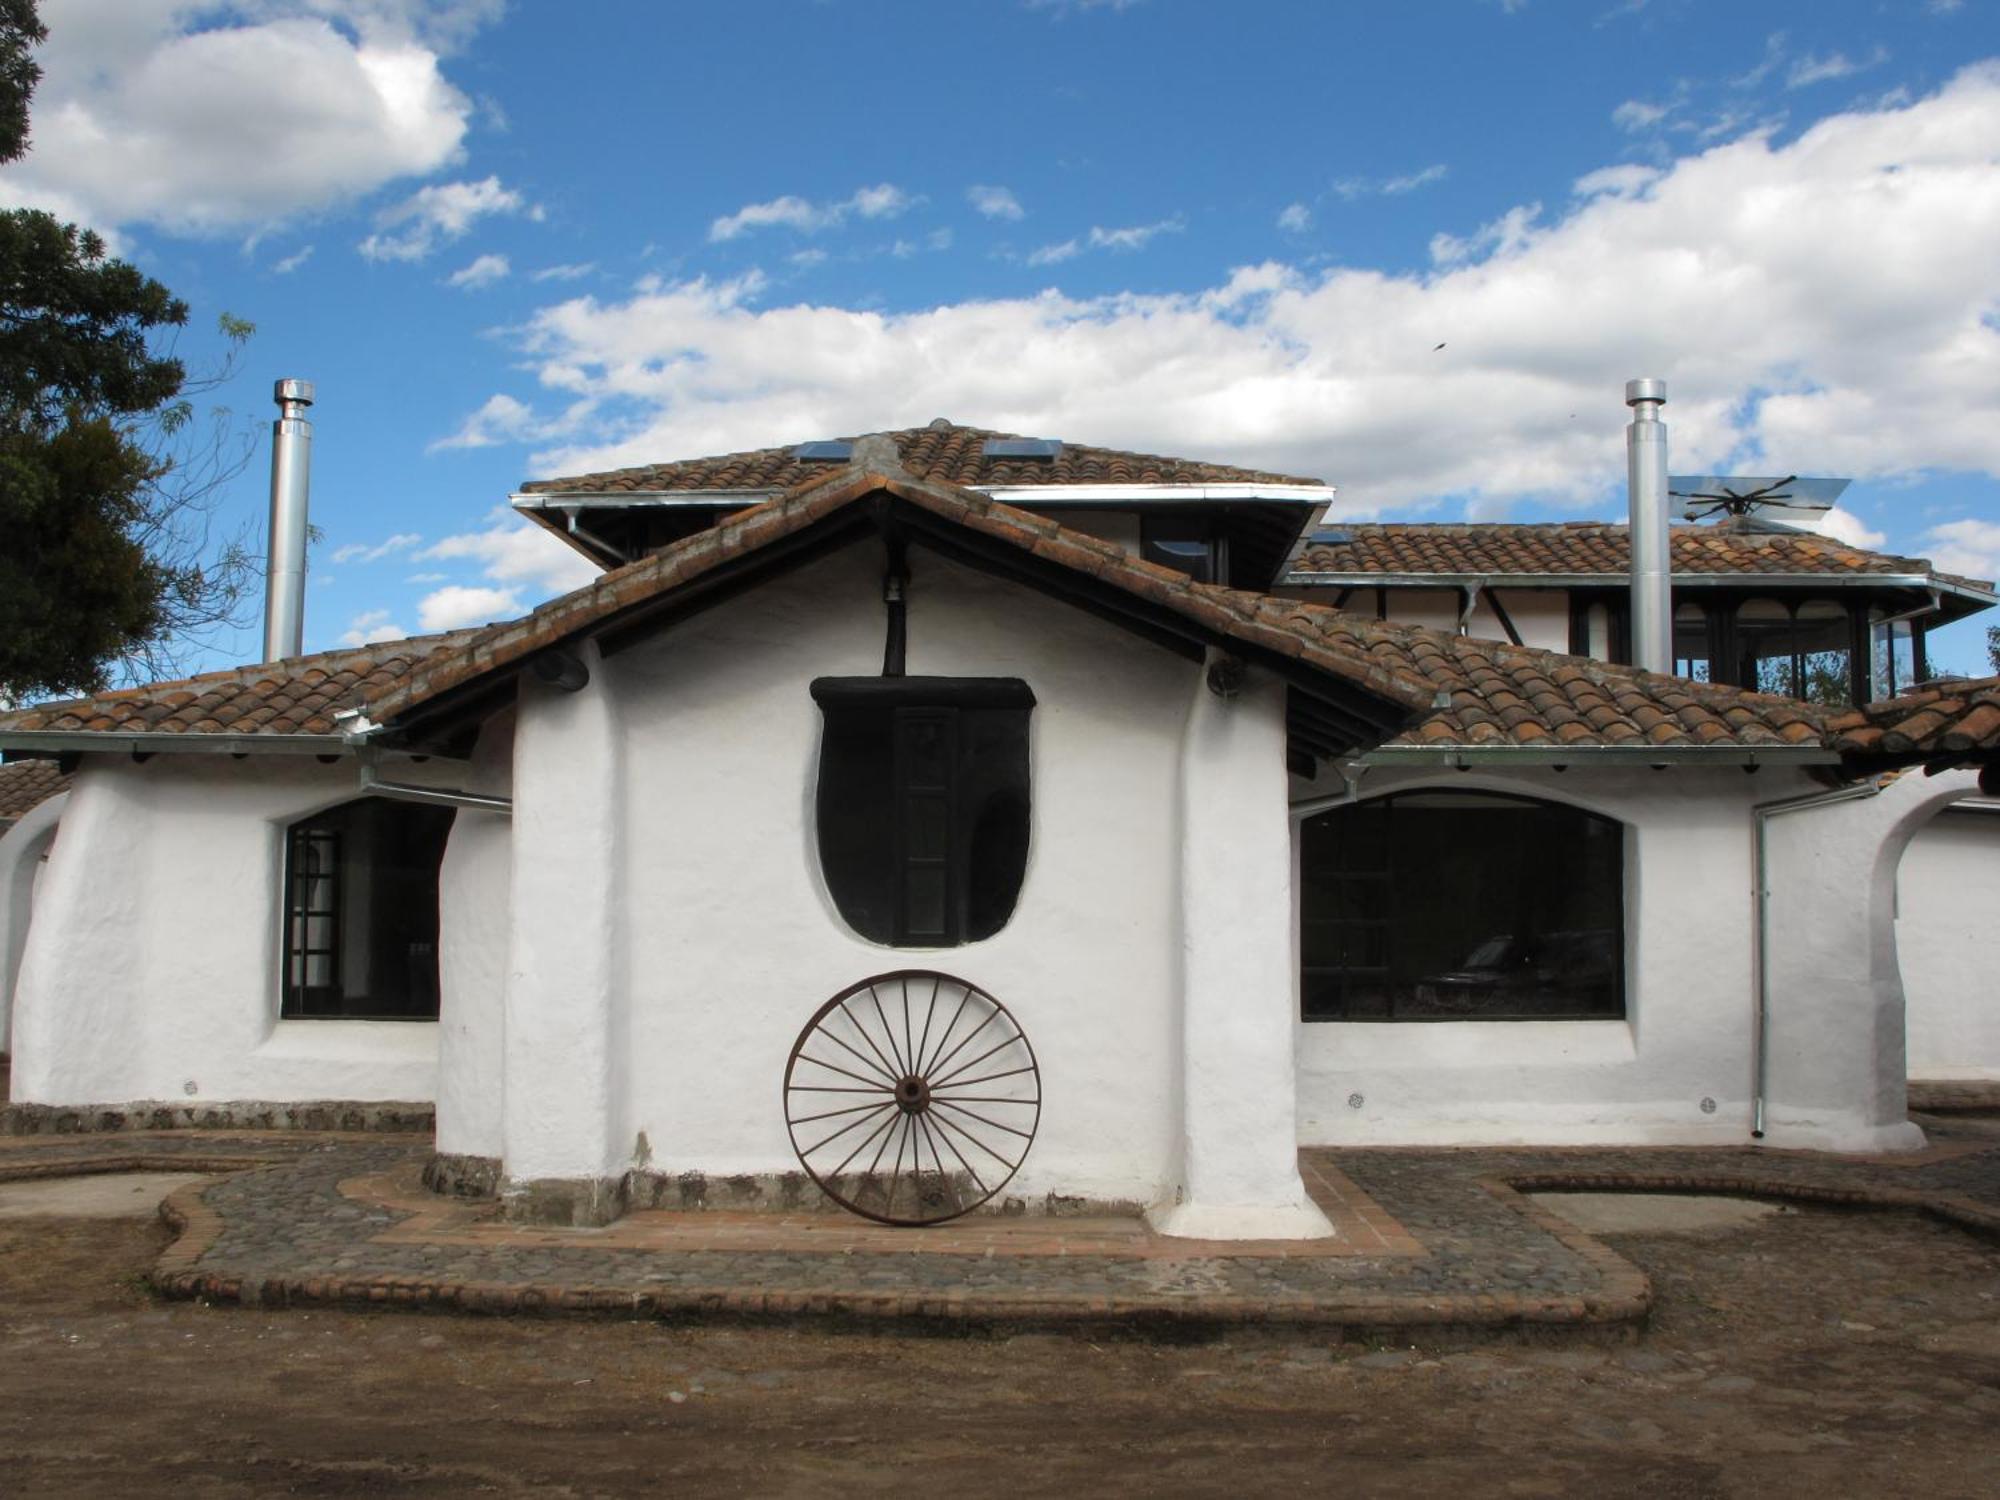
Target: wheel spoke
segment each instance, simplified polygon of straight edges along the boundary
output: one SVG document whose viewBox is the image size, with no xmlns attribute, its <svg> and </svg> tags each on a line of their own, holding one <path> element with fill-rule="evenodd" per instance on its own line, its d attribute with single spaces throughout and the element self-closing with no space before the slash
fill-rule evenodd
<svg viewBox="0 0 2000 1500">
<path fill-rule="evenodd" d="M 904 1147 L 910 1137 L 912 1116 L 905 1114 L 903 1118 L 903 1128 L 898 1144 L 888 1191 L 884 1200 L 885 1212 L 893 1213 L 896 1187 L 901 1171 Z"/>
<path fill-rule="evenodd" d="M 910 1070 L 908 1064 L 896 1050 L 894 1031 L 888 1022 L 875 987 L 871 984 L 868 989 L 870 997 L 892 1053 L 896 1053 L 896 1060 L 900 1076 L 907 1075 Z"/>
<path fill-rule="evenodd" d="M 879 1103 L 862 1105 L 795 1118 L 789 1118 L 787 1122 L 790 1126 L 856 1113 L 871 1112 L 887 1107 L 886 1103 Z"/>
<path fill-rule="evenodd" d="M 1010 1175 L 1016 1164 L 990 1147 L 975 1134 L 963 1126 L 948 1122 L 941 1116 L 933 1115 L 933 1119 L 939 1128 L 950 1133 L 961 1135 L 1007 1169 Z"/>
<path fill-rule="evenodd" d="M 889 1086 L 893 1088 L 898 1076 L 887 1071 L 871 1060 L 837 1035 L 829 1028 L 823 1028 L 821 1034 L 827 1039 L 842 1047 L 865 1066 L 876 1072 L 881 1073 Z"/>
<path fill-rule="evenodd" d="M 939 1056 L 949 1041 L 971 998 L 972 992 L 969 987 L 962 987 L 960 1000 L 946 1028 L 929 1059 L 919 1071 L 921 1075 L 926 1076 L 935 1069 Z"/>
<path fill-rule="evenodd" d="M 947 1148 L 952 1150 L 955 1157 L 981 1190 L 982 1200 L 991 1194 L 977 1172 L 958 1150 L 956 1146 L 944 1132 L 941 1123 L 933 1117 L 926 1121 L 926 1129 L 936 1126 L 936 1137 L 943 1139 Z"/>
<path fill-rule="evenodd" d="M 934 1073 L 954 1057 L 994 1020 L 1002 1013 L 997 1009 L 992 1011 L 947 1054 L 934 1062 L 929 1072 Z"/>
<path fill-rule="evenodd" d="M 1021 1040 L 1021 1034 L 1017 1031 L 1015 1035 L 975 1057 L 961 1064 L 950 1073 L 931 1081 L 933 1087 L 941 1087 L 968 1069 Z"/>
<path fill-rule="evenodd" d="M 839 1004 L 839 1011 L 861 1036 L 880 1061 L 884 1070 L 892 1080 L 901 1076 L 896 1068 L 881 1051 L 864 1027 L 847 1008 L 844 1001 Z"/>
<path fill-rule="evenodd" d="M 834 1140 L 865 1123 L 865 1117 L 855 1120 L 824 1138 L 813 1146 L 805 1149 L 803 1154 L 809 1156 Z M 876 1105 L 876 1109 L 894 1108 L 893 1104 Z"/>
<path fill-rule="evenodd" d="M 1027 1139 L 1032 1139 L 1032 1134 L 987 1118 L 978 1113 L 953 1104 L 946 1104 L 945 1107 L 991 1127 Z"/>
<path fill-rule="evenodd" d="M 886 1129 L 892 1129 L 897 1115 L 892 1114 L 865 1137 L 855 1150 L 828 1174 L 829 1178 L 837 1181 L 840 1174 L 876 1137 Z M 879 1146 L 876 1158 L 879 1162 L 880 1150 Z"/>
<path fill-rule="evenodd" d="M 809 1062 L 865 1084 L 874 1082 L 861 1075 L 802 1052 L 799 1054 L 800 1060 Z M 893 1089 L 875 1083 L 874 1087 L 885 1093 L 893 1093 Z"/>
<path fill-rule="evenodd" d="M 973 1079 L 958 1079 L 954 1085 L 961 1088 L 972 1086 L 1005 1078 L 1039 1071 L 1031 1065 L 1014 1069 Z M 932 1085 L 935 1092 L 936 1085 Z"/>
<path fill-rule="evenodd" d="M 959 1103 L 978 1102 L 1008 1104 L 1030 1107 L 1039 1107 L 1039 1099 L 1033 1095 L 1023 1096 L 934 1095 L 931 1096 L 934 1103 Z"/>
<path fill-rule="evenodd" d="M 925 1024 L 914 1056 L 920 1061 L 928 1053 L 928 1040 L 935 1013 L 940 981 L 940 976 L 933 976 L 931 993 L 929 999 Z M 923 1070 L 919 1067 L 919 1076 Z"/>
</svg>

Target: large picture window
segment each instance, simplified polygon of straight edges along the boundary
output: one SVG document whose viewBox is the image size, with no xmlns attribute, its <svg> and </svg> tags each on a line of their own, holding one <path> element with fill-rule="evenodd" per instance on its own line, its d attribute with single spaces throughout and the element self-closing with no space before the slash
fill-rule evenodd
<svg viewBox="0 0 2000 1500">
<path fill-rule="evenodd" d="M 285 937 L 281 1014 L 289 1018 L 400 1019 L 435 1020 L 439 1013 L 438 957 L 439 871 L 454 813 L 449 809 L 369 798 L 338 806 L 292 826 L 287 835 Z"/>
<path fill-rule="evenodd" d="M 1344 806 L 1306 820 L 1301 829 L 1301 989 L 1303 1018 L 1309 1021 L 1616 1018 L 1624 1016 L 1623 831 L 1620 824 L 1567 806 L 1499 794 L 1437 790 L 1399 793 Z"/>
<path fill-rule="evenodd" d="M 1025 873 L 1029 834 L 1029 721 L 1034 694 L 1018 679 L 820 678 L 811 687 L 825 717 L 815 811 L 822 872 L 843 918 L 864 938 L 895 946 L 946 947 L 991 937 L 1010 917 Z"/>
</svg>

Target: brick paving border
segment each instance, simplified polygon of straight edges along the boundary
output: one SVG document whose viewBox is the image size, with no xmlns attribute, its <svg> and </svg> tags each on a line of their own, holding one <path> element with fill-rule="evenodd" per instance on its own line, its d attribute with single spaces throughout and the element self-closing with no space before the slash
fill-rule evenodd
<svg viewBox="0 0 2000 1500">
<path fill-rule="evenodd" d="M 109 1151 L 104 1137 L 8 1141 L 0 1149 L 0 1181 L 144 1169 L 229 1173 L 173 1192 L 160 1212 L 180 1232 L 151 1276 L 162 1295 L 256 1306 L 398 1307 L 471 1313 L 744 1320 L 910 1321 L 947 1327 L 1177 1328 L 1184 1331 L 1294 1327 L 1330 1337 L 1634 1337 L 1652 1305 L 1646 1276 L 1615 1250 L 1526 1195 L 1566 1191 L 1717 1194 L 1923 1214 L 2000 1242 L 2000 1135 L 1981 1122 L 1925 1121 L 1934 1143 L 1925 1151 L 1892 1158 L 1839 1157 L 1757 1148 L 1307 1150 L 1301 1164 L 1318 1195 L 1339 1189 L 1350 1224 L 1365 1222 L 1380 1244 L 1356 1253 L 1176 1243 L 1118 1252 L 1114 1237 L 1042 1223 L 1038 1234 L 1074 1233 L 1075 1242 L 1029 1254 L 926 1252 L 920 1230 L 872 1253 L 798 1249 L 773 1216 L 764 1242 L 743 1230 L 721 1250 L 703 1245 L 689 1227 L 698 1216 L 666 1214 L 692 1249 L 648 1249 L 634 1231 L 507 1231 L 466 1201 L 430 1197 L 414 1187 L 430 1146 L 425 1138 L 295 1133 L 137 1136 Z M 1004 1247 L 1006 1230 L 982 1230 Z"/>
</svg>

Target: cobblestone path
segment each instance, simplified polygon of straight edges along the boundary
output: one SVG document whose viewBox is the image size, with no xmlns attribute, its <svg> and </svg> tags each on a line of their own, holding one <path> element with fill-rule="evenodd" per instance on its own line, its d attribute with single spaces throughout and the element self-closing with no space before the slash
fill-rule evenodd
<svg viewBox="0 0 2000 1500">
<path fill-rule="evenodd" d="M 1910 1157 L 1858 1158 L 1751 1149 L 1518 1150 L 1311 1150 L 1301 1154 L 1309 1184 L 1350 1231 L 1340 1243 L 1221 1245 L 1162 1240 L 1127 1220 L 973 1219 L 954 1232 L 877 1230 L 842 1217 L 645 1211 L 600 1231 L 506 1224 L 493 1205 L 434 1197 L 416 1184 L 431 1145 L 426 1137 L 225 1131 L 22 1138 L 0 1142 L 0 1179 L 114 1170 L 193 1168 L 227 1174 L 174 1195 L 166 1210 L 184 1229 L 154 1277 L 167 1294 L 257 1303 L 386 1303 L 497 1311 L 564 1311 L 667 1316 L 832 1314 L 1036 1323 L 1139 1320 L 1337 1325 L 1348 1333 L 1539 1324 L 1614 1329 L 1643 1320 L 1651 1297 L 1644 1276 L 1622 1258 L 1516 1190 L 1576 1188 L 1730 1192 L 1921 1211 L 2000 1238 L 2000 1126 L 1987 1119 L 1925 1118 L 1930 1147 Z"/>
</svg>

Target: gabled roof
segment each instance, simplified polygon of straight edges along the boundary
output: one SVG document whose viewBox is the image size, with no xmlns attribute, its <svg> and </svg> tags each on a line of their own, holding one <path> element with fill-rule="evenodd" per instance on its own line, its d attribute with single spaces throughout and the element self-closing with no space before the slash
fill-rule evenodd
<svg viewBox="0 0 2000 1500">
<path fill-rule="evenodd" d="M 0 834 L 4 834 L 22 817 L 49 798 L 67 789 L 71 778 L 51 762 L 42 759 L 0 764 Z"/>
<path fill-rule="evenodd" d="M 360 708 L 402 682 L 425 658 L 465 646 L 478 632 L 462 630 L 319 653 L 98 694 L 87 698 L 50 702 L 0 714 L 0 740 L 14 747 L 97 748 L 92 736 L 157 738 L 165 749 L 184 738 L 190 748 L 218 748 L 211 740 L 256 736 L 261 750 L 279 748 L 275 741 L 301 742 L 298 747 L 321 751 L 339 749 L 338 710 Z"/>
<path fill-rule="evenodd" d="M 371 716 L 393 730 L 461 708 L 549 648 L 578 637 L 595 637 L 606 650 L 774 572 L 870 534 L 890 536 L 1034 586 L 1192 656 L 1215 644 L 1280 673 L 1296 691 L 1312 697 L 1348 746 L 1378 743 L 1431 704 L 1428 684 L 1338 638 L 1303 635 L 1259 614 L 1254 594 L 1195 583 L 1183 574 L 1137 559 L 1120 547 L 960 487 L 917 478 L 900 469 L 888 439 L 862 439 L 852 464 L 820 473 L 782 497 L 733 516 L 544 605 L 523 619 L 489 627 L 460 649 L 425 663 L 371 709 Z"/>
<path fill-rule="evenodd" d="M 1933 682 L 1909 693 L 1837 714 L 1827 723 L 1828 744 L 1850 762 L 1877 767 L 1922 763 L 2000 765 L 2000 676 L 1979 679 Z"/>
<path fill-rule="evenodd" d="M 1319 486 L 1321 481 L 1250 468 L 1063 443 L 1053 458 L 988 457 L 983 450 L 988 439 L 1021 440 L 1021 435 L 940 422 L 878 435 L 894 443 L 901 467 L 910 478 L 969 488 L 1012 486 L 1119 484 L 1261 484 Z M 798 443 L 778 447 L 529 482 L 521 487 L 524 494 L 585 494 L 785 491 L 821 478 L 841 465 L 804 461 L 797 456 Z"/>
<path fill-rule="evenodd" d="M 1586 751 L 1610 751 L 1650 761 L 1728 757 L 1833 761 L 1822 736 L 1826 712 L 1807 704 L 1554 653 L 1376 621 L 1324 605 L 1195 582 L 1051 520 L 955 487 L 915 479 L 888 464 L 843 467 L 546 604 L 522 619 L 446 635 L 342 651 L 0 715 L 0 745 L 31 746 L 55 730 L 75 749 L 122 742 L 133 729 L 156 731 L 155 749 L 206 739 L 249 748 L 340 748 L 335 710 L 356 709 L 393 735 L 425 720 L 508 702 L 515 674 L 562 643 L 594 635 L 607 650 L 782 569 L 886 529 L 916 544 L 1046 590 L 1190 655 L 1213 643 L 1281 673 L 1293 687 L 1294 731 L 1323 753 L 1381 745 L 1376 753 L 1565 758 Z"/>
<path fill-rule="evenodd" d="M 1494 523 L 1469 524 L 1383 523 L 1347 525 L 1309 540 L 1286 582 L 1362 585 L 1416 574 L 1442 583 L 1478 579 L 1538 578 L 1554 583 L 1591 581 L 1623 583 L 1631 563 L 1628 527 L 1599 521 L 1538 524 Z M 1719 525 L 1676 525 L 1670 529 L 1673 570 L 1695 581 L 1713 582 L 1749 576 L 1867 582 L 1912 581 L 1990 604 L 1997 601 L 1993 583 L 1937 572 L 1927 560 L 1869 551 L 1811 533 L 1791 530 L 1739 530 Z"/>
</svg>

